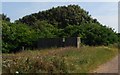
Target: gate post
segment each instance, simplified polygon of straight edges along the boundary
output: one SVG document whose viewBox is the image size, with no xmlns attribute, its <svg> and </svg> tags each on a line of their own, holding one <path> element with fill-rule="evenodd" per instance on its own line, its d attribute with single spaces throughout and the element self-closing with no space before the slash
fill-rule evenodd
<svg viewBox="0 0 120 75">
<path fill-rule="evenodd" d="M 81 47 L 80 46 L 80 42 L 81 43 L 80 37 L 77 37 L 77 48 Z"/>
</svg>

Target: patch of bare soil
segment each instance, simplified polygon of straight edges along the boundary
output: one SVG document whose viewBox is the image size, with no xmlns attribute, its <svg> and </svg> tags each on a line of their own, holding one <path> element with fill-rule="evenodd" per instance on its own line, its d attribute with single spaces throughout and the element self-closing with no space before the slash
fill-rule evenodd
<svg viewBox="0 0 120 75">
<path fill-rule="evenodd" d="M 119 61 L 118 63 L 118 56 L 118 55 L 111 60 L 104 64 L 100 65 L 97 69 L 92 72 L 94 73 L 118 73 L 118 64 L 119 62 L 120 63 Z"/>
</svg>

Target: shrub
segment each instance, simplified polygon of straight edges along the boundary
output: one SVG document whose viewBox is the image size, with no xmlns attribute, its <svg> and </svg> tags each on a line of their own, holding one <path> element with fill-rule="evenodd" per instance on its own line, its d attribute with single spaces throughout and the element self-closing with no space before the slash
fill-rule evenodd
<svg viewBox="0 0 120 75">
<path fill-rule="evenodd" d="M 27 45 L 31 45 L 33 41 L 37 39 L 37 36 L 34 30 L 33 30 L 29 27 L 27 25 L 21 24 L 8 23 L 3 21 L 2 26 L 2 41 L 3 39 L 2 43 L 3 45 L 2 46 L 3 50 L 2 51 L 3 53 L 8 52 L 15 52 L 13 51 L 18 50 L 21 48 L 19 47 L 25 46 L 26 48 Z"/>
<path fill-rule="evenodd" d="M 65 62 L 63 58 L 55 57 L 51 58 L 51 59 L 50 61 L 46 61 L 42 58 L 34 57 L 36 58 L 22 57 L 16 57 L 10 60 L 3 60 L 3 64 L 2 69 L 4 70 L 2 70 L 3 72 L 1 73 L 17 73 L 15 72 L 20 73 L 51 73 L 49 74 L 56 73 L 67 73 L 68 71 L 67 67 L 68 67 Z"/>
</svg>

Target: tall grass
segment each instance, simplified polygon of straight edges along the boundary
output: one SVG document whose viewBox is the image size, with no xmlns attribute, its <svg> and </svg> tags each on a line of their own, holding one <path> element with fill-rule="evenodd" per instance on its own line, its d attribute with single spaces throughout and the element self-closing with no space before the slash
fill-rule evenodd
<svg viewBox="0 0 120 75">
<path fill-rule="evenodd" d="M 106 46 L 94 47 L 84 46 L 86 47 L 82 47 L 79 49 L 70 47 L 66 48 L 60 48 L 41 50 L 29 51 L 25 51 L 15 54 L 3 54 L 2 68 L 2 72 L 5 73 L 38 73 L 51 73 L 49 74 L 58 73 L 87 73 L 92 70 L 96 68 L 98 66 L 106 62 L 112 58 L 117 54 L 117 48 L 105 47 Z"/>
</svg>

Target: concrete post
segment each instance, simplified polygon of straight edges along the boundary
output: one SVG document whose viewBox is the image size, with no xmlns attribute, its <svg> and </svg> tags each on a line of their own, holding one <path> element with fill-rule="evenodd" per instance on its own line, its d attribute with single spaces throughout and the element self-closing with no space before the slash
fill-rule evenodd
<svg viewBox="0 0 120 75">
<path fill-rule="evenodd" d="M 63 38 L 62 43 L 62 47 L 65 47 L 65 38 Z"/>
<path fill-rule="evenodd" d="M 77 48 L 81 47 L 80 46 L 80 42 L 81 43 L 80 37 L 77 37 Z"/>
<path fill-rule="evenodd" d="M 24 51 L 24 46 L 22 46 L 22 51 Z"/>
</svg>

